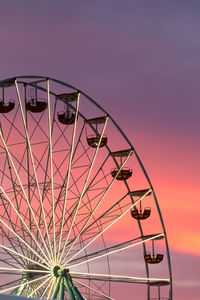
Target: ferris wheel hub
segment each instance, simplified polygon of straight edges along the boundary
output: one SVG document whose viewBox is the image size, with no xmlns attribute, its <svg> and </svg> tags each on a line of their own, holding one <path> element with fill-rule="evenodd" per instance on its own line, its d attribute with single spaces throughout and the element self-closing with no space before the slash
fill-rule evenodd
<svg viewBox="0 0 200 300">
<path fill-rule="evenodd" d="M 60 276 L 67 276 L 65 275 L 69 276 L 70 274 L 69 273 L 69 269 L 63 268 L 65 269 L 61 269 L 60 266 L 58 266 L 56 265 L 53 270 L 54 276 L 58 278 Z"/>
</svg>

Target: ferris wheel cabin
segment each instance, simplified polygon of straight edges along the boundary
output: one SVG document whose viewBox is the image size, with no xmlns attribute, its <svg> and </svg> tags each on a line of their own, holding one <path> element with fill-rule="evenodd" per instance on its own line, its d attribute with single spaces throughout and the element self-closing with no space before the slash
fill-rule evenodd
<svg viewBox="0 0 200 300">
<path fill-rule="evenodd" d="M 112 177 L 116 179 L 116 180 L 123 181 L 129 179 L 132 175 L 132 170 L 130 168 L 126 167 L 117 167 L 112 169 L 111 172 Z M 130 150 L 124 150 L 120 151 L 112 152 L 110 155 L 117 160 L 119 160 L 119 163 L 117 162 L 119 166 L 122 166 L 123 164 L 122 159 L 125 158 L 125 160 L 128 156 L 132 155 L 132 151 Z"/>
<path fill-rule="evenodd" d="M 66 104 L 65 105 L 64 111 L 58 112 L 57 116 L 59 122 L 65 125 L 70 125 L 74 124 L 75 120 L 75 114 L 72 108 L 69 104 L 70 102 L 74 102 L 77 101 L 79 93 L 75 92 L 73 93 L 66 93 L 58 95 L 57 94 L 57 99 L 62 101 Z"/>
<path fill-rule="evenodd" d="M 155 281 L 149 282 L 149 287 L 156 287 L 158 288 L 157 293 L 157 297 L 155 298 L 156 297 L 152 297 L 154 298 L 150 297 L 150 300 L 169 300 L 169 298 L 167 297 L 163 297 L 161 294 L 161 287 L 168 286 L 170 285 L 170 282 L 166 280 L 157 280 L 159 281 Z"/>
<path fill-rule="evenodd" d="M 146 262 L 146 263 L 151 264 L 156 264 L 160 263 L 163 259 L 164 255 L 159 253 L 157 254 L 155 254 L 155 249 L 154 244 L 156 240 L 159 240 L 164 238 L 164 236 L 160 236 L 158 237 L 157 237 L 153 239 L 152 240 L 152 253 L 153 254 L 149 253 L 144 254 L 144 258 Z"/>
<path fill-rule="evenodd" d="M 87 128 L 86 129 L 87 142 L 89 146 L 93 148 L 97 148 L 99 145 L 99 148 L 104 147 L 107 143 L 107 136 L 103 135 L 101 137 L 101 134 L 99 132 L 99 128 L 100 126 L 105 124 L 107 117 L 105 116 L 106 117 L 102 116 L 104 117 L 100 117 L 86 120 L 85 123 L 91 127 L 92 127 L 95 132 L 96 133 L 92 135 L 88 135 Z"/>
<path fill-rule="evenodd" d="M 33 113 L 38 113 L 42 112 L 46 110 L 48 105 L 46 100 L 44 99 L 38 98 L 37 84 L 36 86 L 30 88 L 29 91 L 28 101 L 26 101 L 26 110 L 27 110 Z"/>
<path fill-rule="evenodd" d="M 12 80 L 10 81 L 6 81 L 0 84 L 0 86 L 2 89 L 2 99 L 0 99 L 0 113 L 4 113 L 2 114 L 8 113 L 14 109 L 15 105 L 15 101 L 13 100 L 9 100 L 9 101 L 6 105 L 5 100 L 5 92 L 4 88 L 9 87 L 13 85 L 14 85 L 14 81 Z"/>
<path fill-rule="evenodd" d="M 144 220 L 150 217 L 151 212 L 151 208 L 150 207 L 146 207 L 143 211 L 142 208 L 142 201 L 140 201 L 140 209 L 135 208 L 131 210 L 131 216 L 137 220 Z M 146 196 L 150 196 L 151 195 L 151 191 L 149 189 L 145 189 L 143 190 L 139 190 L 131 192 L 130 195 L 134 197 L 143 197 L 146 193 Z"/>
</svg>

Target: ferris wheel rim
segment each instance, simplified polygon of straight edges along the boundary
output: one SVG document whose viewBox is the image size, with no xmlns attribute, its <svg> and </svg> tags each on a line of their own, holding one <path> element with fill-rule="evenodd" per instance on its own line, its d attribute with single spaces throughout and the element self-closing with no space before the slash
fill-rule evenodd
<svg viewBox="0 0 200 300">
<path fill-rule="evenodd" d="M 168 246 L 167 237 L 164 224 L 160 210 L 156 196 L 153 188 L 147 173 L 135 149 L 132 145 L 129 140 L 118 125 L 108 113 L 94 100 L 86 94 L 73 86 L 61 81 L 57 80 L 56 79 L 44 76 L 28 75 L 26 76 L 22 76 L 12 77 L 2 81 L 0 81 L 0 85 L 6 81 L 15 79 L 16 80 L 21 78 L 24 79 L 28 79 L 32 78 L 46 80 L 51 80 L 58 83 L 73 89 L 75 90 L 85 97 L 99 108 L 104 112 L 106 116 L 108 116 L 115 126 L 123 136 L 126 140 L 127 142 L 130 146 L 131 150 L 133 150 L 142 169 L 149 183 L 149 184 L 154 196 L 154 200 L 156 204 L 159 214 L 163 229 L 163 233 L 165 237 L 165 241 L 167 250 L 168 260 L 168 264 L 170 271 L 170 283 L 172 287 L 172 281 L 171 266 L 169 252 Z"/>
</svg>

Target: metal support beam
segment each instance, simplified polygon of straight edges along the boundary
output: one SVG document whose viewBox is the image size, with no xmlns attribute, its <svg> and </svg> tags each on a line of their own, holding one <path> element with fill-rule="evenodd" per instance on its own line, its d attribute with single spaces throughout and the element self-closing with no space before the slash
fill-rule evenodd
<svg viewBox="0 0 200 300">
<path fill-rule="evenodd" d="M 64 300 L 64 279 L 62 278 L 60 285 L 60 289 L 59 300 Z M 67 299 L 66 296 L 65 298 Z"/>
<path fill-rule="evenodd" d="M 59 291 L 60 289 L 60 285 L 62 280 L 62 276 L 59 276 L 57 280 L 56 286 L 55 286 L 53 294 L 52 299 L 56 299 Z"/>
<path fill-rule="evenodd" d="M 66 299 L 66 296 L 65 291 L 67 292 L 70 298 L 68 299 L 71 300 L 85 300 L 82 296 L 77 287 L 74 285 L 68 269 L 63 269 L 62 271 L 57 265 L 54 269 L 54 274 L 57 278 L 57 280 L 52 297 L 52 299 L 58 299 L 58 293 L 59 295 L 59 300 L 64 300 L 64 295 Z"/>
<path fill-rule="evenodd" d="M 65 275 L 64 277 L 64 283 L 68 293 L 70 297 L 70 300 L 76 300 L 76 299 L 73 292 L 72 285 L 72 283 L 71 285 L 69 280 Z"/>
<path fill-rule="evenodd" d="M 27 275 L 24 275 L 22 276 L 21 285 L 15 289 L 12 293 L 13 295 L 20 296 L 22 293 L 25 287 L 25 284 L 27 280 Z"/>
</svg>

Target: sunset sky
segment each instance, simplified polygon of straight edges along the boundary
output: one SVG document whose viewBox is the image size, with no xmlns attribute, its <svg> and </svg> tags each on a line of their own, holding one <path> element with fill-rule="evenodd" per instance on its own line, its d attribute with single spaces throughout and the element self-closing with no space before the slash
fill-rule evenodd
<svg viewBox="0 0 200 300">
<path fill-rule="evenodd" d="M 65 81 L 79 88 L 95 99 L 114 119 L 123 130 L 137 150 L 153 184 L 157 195 L 167 231 L 171 255 L 174 284 L 174 300 L 198 300 L 200 293 L 200 202 L 200 141 L 199 137 L 200 83 L 200 1 L 168 0 L 100 0 L 66 0 L 17 1 L 7 0 L 1 1 L 0 18 L 0 80 L 17 75 L 45 75 Z"/>
</svg>

